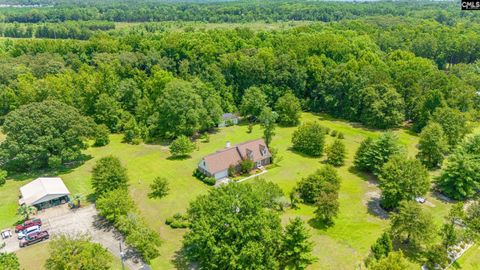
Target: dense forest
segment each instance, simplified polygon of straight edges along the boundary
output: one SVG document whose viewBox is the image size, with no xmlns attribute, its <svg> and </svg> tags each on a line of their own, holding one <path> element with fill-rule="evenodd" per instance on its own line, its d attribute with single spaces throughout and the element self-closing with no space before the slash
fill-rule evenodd
<svg viewBox="0 0 480 270">
<path fill-rule="evenodd" d="M 407 269 L 410 262 L 432 269 L 445 268 L 453 249 L 480 239 L 480 180 L 480 134 L 471 134 L 480 120 L 480 18 L 477 12 L 461 12 L 457 1 L 340 2 L 277 0 L 258 1 L 64 0 L 0 0 L 0 181 L 4 194 L 17 192 L 20 182 L 37 174 L 61 175 L 73 190 L 92 194 L 73 194 L 71 208 L 94 202 L 99 215 L 118 230 L 143 261 L 156 269 L 179 262 L 165 262 L 169 256 L 210 269 L 299 269 L 331 263 L 311 255 L 320 244 L 323 259 L 342 245 L 358 266 L 376 270 Z M 77 269 L 83 267 L 63 265 L 72 259 L 74 265 L 89 264 L 96 260 L 74 261 L 98 253 L 98 269 L 111 263 L 110 253 L 84 236 L 54 238 L 46 269 Z M 195 166 L 215 149 L 252 139 L 259 142 L 260 155 L 268 155 L 267 163 L 252 160 L 251 154 L 225 169 L 226 186 L 214 171 L 210 176 Z M 9 209 L 0 222 L 5 225 L 13 218 L 18 197 L 0 196 Z M 20 268 L 16 255 L 0 252 L 0 269 L 7 259 Z M 25 205 L 19 207 L 17 215 L 27 220 L 34 212 Z M 72 258 L 52 256 L 65 249 Z M 266 172 L 265 178 L 237 184 Z M 344 257 L 331 261 L 340 269 Z M 335 244 L 320 242 L 318 235 Z M 68 249 L 84 250 L 80 256 Z"/>
</svg>

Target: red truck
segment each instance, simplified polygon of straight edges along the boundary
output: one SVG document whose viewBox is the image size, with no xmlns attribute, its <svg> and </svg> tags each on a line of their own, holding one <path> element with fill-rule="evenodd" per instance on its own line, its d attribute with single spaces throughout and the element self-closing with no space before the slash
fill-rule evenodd
<svg viewBox="0 0 480 270">
<path fill-rule="evenodd" d="M 42 224 L 42 223 L 41 219 L 31 219 L 24 222 L 25 223 L 20 224 L 15 227 L 15 232 L 17 233 L 26 229 L 33 226 L 41 226 Z"/>
<path fill-rule="evenodd" d="M 49 239 L 49 235 L 48 231 L 42 231 L 38 232 L 32 233 L 26 236 L 25 238 L 21 239 L 19 244 L 20 248 L 21 248 Z"/>
</svg>

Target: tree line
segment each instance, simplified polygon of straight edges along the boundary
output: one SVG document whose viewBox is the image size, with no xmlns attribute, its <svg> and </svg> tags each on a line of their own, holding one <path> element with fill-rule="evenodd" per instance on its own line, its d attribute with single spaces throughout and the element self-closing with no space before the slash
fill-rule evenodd
<svg viewBox="0 0 480 270">
<path fill-rule="evenodd" d="M 460 6 L 454 2 L 430 2 L 426 1 L 410 2 L 393 2 L 384 1 L 373 4 L 369 3 L 348 3 L 332 2 L 326 3 L 319 1 L 282 1 L 274 0 L 257 2 L 247 1 L 194 1 L 177 3 L 173 2 L 151 1 L 140 1 L 58 1 L 52 2 L 46 1 L 42 4 L 54 6 L 49 8 L 28 8 L 20 9 L 4 14 L 4 21 L 9 22 L 33 23 L 44 22 L 59 22 L 69 20 L 81 21 L 92 20 L 105 20 L 121 22 L 177 21 L 231 22 L 270 21 L 297 21 L 301 20 L 329 22 L 344 19 L 353 19 L 366 16 L 388 15 L 399 16 L 435 17 L 448 23 L 460 14 Z M 472 18 L 478 18 L 477 14 L 462 14 L 461 16 Z"/>
</svg>

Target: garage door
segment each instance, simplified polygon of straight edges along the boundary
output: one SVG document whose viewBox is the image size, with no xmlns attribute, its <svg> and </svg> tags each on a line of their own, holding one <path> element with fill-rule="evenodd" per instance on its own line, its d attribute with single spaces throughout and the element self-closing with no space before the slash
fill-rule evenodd
<svg viewBox="0 0 480 270">
<path fill-rule="evenodd" d="M 215 174 L 215 179 L 218 179 L 216 180 L 228 177 L 228 170 L 224 170 L 226 171 L 219 172 Z"/>
</svg>

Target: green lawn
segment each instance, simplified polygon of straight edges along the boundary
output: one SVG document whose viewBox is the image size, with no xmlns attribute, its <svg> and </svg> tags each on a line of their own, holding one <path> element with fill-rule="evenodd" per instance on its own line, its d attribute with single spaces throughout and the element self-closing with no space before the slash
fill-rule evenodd
<svg viewBox="0 0 480 270">
<path fill-rule="evenodd" d="M 87 195 L 91 193 L 90 180 L 91 169 L 96 160 L 102 156 L 113 155 L 119 157 L 128 170 L 130 178 L 130 191 L 142 214 L 154 230 L 158 231 L 163 241 L 160 251 L 162 255 L 152 262 L 152 269 L 173 269 L 174 265 L 172 261 L 181 246 L 182 237 L 185 231 L 181 229 L 172 229 L 164 224 L 165 219 L 178 212 L 183 213 L 194 198 L 200 194 L 204 194 L 211 188 L 192 177 L 192 173 L 201 157 L 224 147 L 227 140 L 234 144 L 261 137 L 263 132 L 259 126 L 255 126 L 252 133 L 247 133 L 247 126 L 241 125 L 222 129 L 211 135 L 209 143 L 198 142 L 198 148 L 188 160 L 169 160 L 168 147 L 160 145 L 130 145 L 121 143 L 121 135 L 112 135 L 110 145 L 99 148 L 90 148 L 84 153 L 93 157 L 83 165 L 61 175 L 71 192 Z M 338 170 L 343 180 L 340 192 L 340 213 L 333 227 L 326 229 L 315 228 L 310 221 L 313 216 L 313 207 L 303 206 L 296 210 L 288 210 L 282 216 L 284 222 L 295 216 L 300 216 L 311 225 L 310 229 L 315 246 L 314 252 L 319 260 L 309 269 L 354 269 L 361 264 L 364 257 L 368 254 L 370 246 L 388 225 L 388 220 L 383 219 L 375 214 L 376 207 L 372 196 L 378 195 L 378 189 L 368 176 L 356 173 L 351 168 L 353 156 L 361 141 L 367 137 L 377 137 L 381 132 L 362 128 L 355 124 L 330 118 L 324 115 L 315 115 L 304 113 L 301 121 L 320 121 L 322 125 L 343 133 L 348 155 L 347 163 Z M 297 128 L 286 128 L 278 127 L 271 146 L 278 149 L 283 159 L 277 167 L 271 167 L 262 177 L 277 184 L 288 194 L 298 180 L 322 166 L 323 158 L 309 158 L 290 151 L 292 133 Z M 28 180 L 18 181 L 10 180 L 4 187 L 0 188 L 0 229 L 17 221 L 16 215 L 18 188 Z M 149 185 L 157 175 L 165 177 L 169 180 L 171 190 L 169 195 L 159 200 L 148 199 Z M 430 196 L 424 207 L 433 214 L 435 223 L 439 225 L 450 206 Z M 418 138 L 407 131 L 401 129 L 395 131 L 411 156 L 415 155 Z M 469 257 L 478 257 L 478 250 L 474 253 Z M 328 135 L 327 143 L 334 139 Z"/>
</svg>

